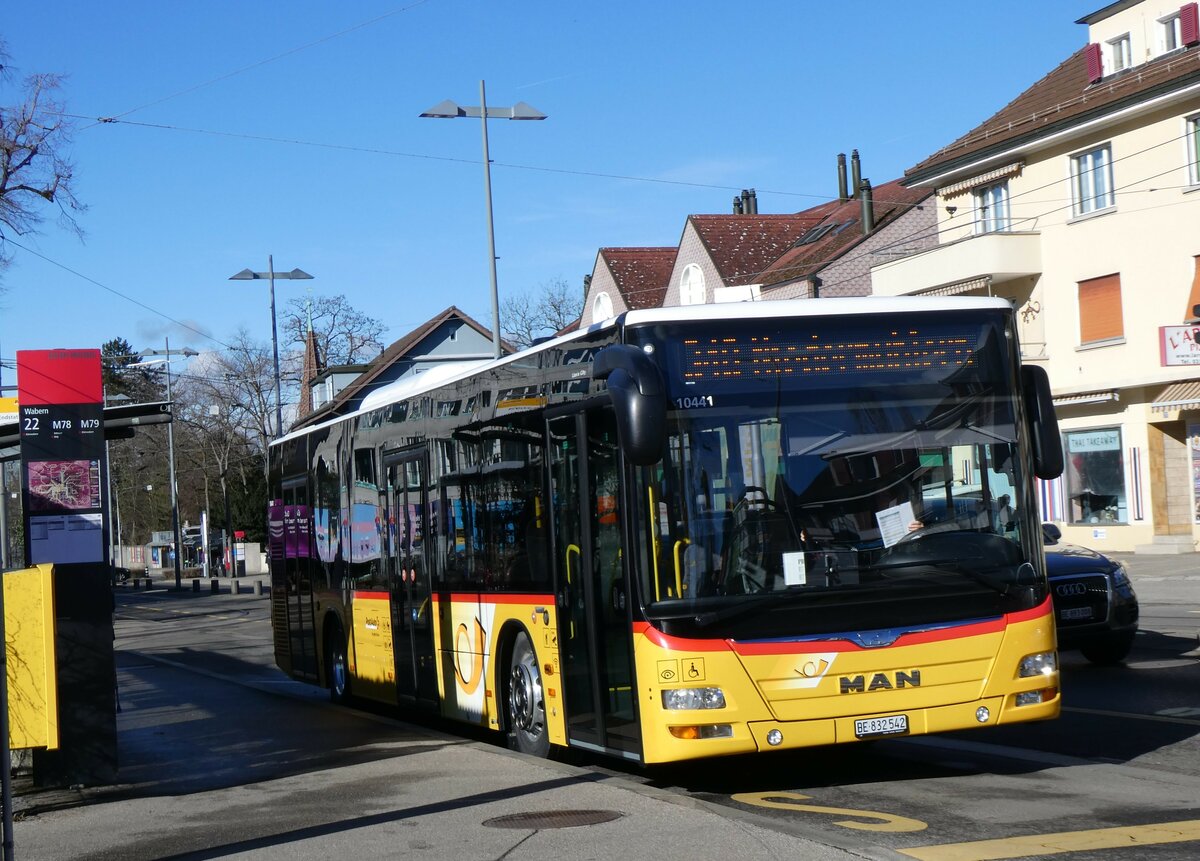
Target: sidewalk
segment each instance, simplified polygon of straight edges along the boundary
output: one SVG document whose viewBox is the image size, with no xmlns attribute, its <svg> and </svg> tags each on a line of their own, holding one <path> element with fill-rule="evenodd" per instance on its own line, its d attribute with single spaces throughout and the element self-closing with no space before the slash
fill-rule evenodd
<svg viewBox="0 0 1200 861">
<path fill-rule="evenodd" d="M 406 857 L 436 859 L 533 859 L 653 857 L 658 861 L 803 858 L 816 860 L 862 858 L 862 837 L 806 830 L 777 821 L 766 829 L 760 817 L 648 787 L 626 777 L 523 756 L 478 739 L 479 733 L 450 734 L 377 714 L 329 705 L 325 691 L 286 680 L 272 666 L 268 599 L 247 594 L 200 595 L 172 590 L 120 594 L 117 620 L 120 785 L 28 794 L 18 800 L 15 841 L 23 859 L 108 858 L 252 858 Z M 875 847 L 873 857 L 897 857 Z"/>
</svg>

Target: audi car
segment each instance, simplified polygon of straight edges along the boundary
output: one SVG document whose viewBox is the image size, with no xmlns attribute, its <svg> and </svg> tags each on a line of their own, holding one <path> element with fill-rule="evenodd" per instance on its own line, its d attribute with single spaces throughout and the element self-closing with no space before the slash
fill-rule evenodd
<svg viewBox="0 0 1200 861">
<path fill-rule="evenodd" d="M 1055 612 L 1059 650 L 1079 649 L 1085 658 L 1096 664 L 1109 665 L 1123 661 L 1131 651 L 1138 626 L 1139 604 L 1125 565 L 1088 548 L 1063 542 L 1061 531 L 1054 523 L 1044 523 L 1043 530 L 1047 570 Z"/>
</svg>

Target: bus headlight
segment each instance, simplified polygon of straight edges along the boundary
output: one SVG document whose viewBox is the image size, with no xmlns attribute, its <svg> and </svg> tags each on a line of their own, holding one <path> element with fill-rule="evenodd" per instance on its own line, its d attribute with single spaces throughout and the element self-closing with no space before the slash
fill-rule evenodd
<svg viewBox="0 0 1200 861">
<path fill-rule="evenodd" d="M 685 710 L 716 709 L 725 708 L 727 704 L 721 688 L 690 688 L 663 690 L 662 695 L 663 707 L 668 710 Z"/>
<path fill-rule="evenodd" d="M 1019 678 L 1026 678 L 1051 675 L 1057 671 L 1057 656 L 1055 652 L 1044 652 L 1026 656 L 1019 662 Z"/>
</svg>

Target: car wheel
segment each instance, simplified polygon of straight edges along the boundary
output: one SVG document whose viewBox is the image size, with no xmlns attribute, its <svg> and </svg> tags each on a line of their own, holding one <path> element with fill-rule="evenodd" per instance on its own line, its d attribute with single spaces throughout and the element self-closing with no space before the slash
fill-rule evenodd
<svg viewBox="0 0 1200 861">
<path fill-rule="evenodd" d="M 515 750 L 541 757 L 549 756 L 550 744 L 547 730 L 543 687 L 536 655 L 526 633 L 520 632 L 513 643 L 510 664 L 510 669 L 505 700 L 506 710 L 506 722 L 511 745 Z"/>
<path fill-rule="evenodd" d="M 346 640 L 340 626 L 335 622 L 328 636 L 325 654 L 327 678 L 329 682 L 330 698 L 332 702 L 340 704 L 345 703 L 350 700 L 350 685 L 347 658 Z"/>
<path fill-rule="evenodd" d="M 1122 662 L 1131 651 L 1134 641 L 1134 633 L 1125 633 L 1107 637 L 1082 646 L 1080 650 L 1084 657 L 1091 662 L 1098 665 L 1112 665 Z"/>
</svg>

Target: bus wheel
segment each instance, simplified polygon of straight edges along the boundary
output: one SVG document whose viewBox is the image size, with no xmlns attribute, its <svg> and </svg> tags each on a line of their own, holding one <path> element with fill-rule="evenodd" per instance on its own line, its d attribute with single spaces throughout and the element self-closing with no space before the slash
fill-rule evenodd
<svg viewBox="0 0 1200 861">
<path fill-rule="evenodd" d="M 335 623 L 327 639 L 325 654 L 327 679 L 329 680 L 331 701 L 335 703 L 346 703 L 350 698 L 350 689 L 347 659 L 346 640 L 340 626 Z"/>
<path fill-rule="evenodd" d="M 536 656 L 526 633 L 520 632 L 513 643 L 506 701 L 507 723 L 511 747 L 518 751 L 546 758 L 549 753 L 550 744 L 546 726 L 544 697 L 542 682 Z"/>
</svg>

